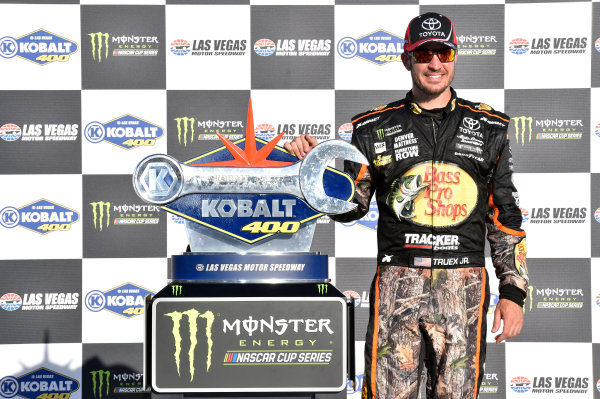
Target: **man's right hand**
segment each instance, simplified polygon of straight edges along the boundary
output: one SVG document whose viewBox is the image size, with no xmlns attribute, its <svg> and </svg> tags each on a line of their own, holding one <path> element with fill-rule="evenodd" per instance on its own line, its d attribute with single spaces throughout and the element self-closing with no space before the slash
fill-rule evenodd
<svg viewBox="0 0 600 399">
<path fill-rule="evenodd" d="M 285 149 L 292 154 L 298 157 L 299 160 L 303 160 L 307 153 L 311 151 L 318 143 L 316 139 L 308 134 L 302 134 L 290 142 L 286 142 L 284 145 L 284 149 Z"/>
</svg>

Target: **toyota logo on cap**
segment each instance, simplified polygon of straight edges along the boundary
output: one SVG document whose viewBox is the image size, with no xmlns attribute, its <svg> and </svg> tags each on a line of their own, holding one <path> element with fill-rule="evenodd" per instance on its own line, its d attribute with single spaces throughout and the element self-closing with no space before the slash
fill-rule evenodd
<svg viewBox="0 0 600 399">
<path fill-rule="evenodd" d="M 425 20 L 424 20 L 422 24 L 422 28 L 428 30 L 437 30 L 441 28 L 441 22 L 438 20 L 434 18 L 429 18 Z"/>
<path fill-rule="evenodd" d="M 463 120 L 463 124 L 467 129 L 474 130 L 478 130 L 480 127 L 480 122 L 474 119 L 467 117 L 466 116 Z"/>
</svg>

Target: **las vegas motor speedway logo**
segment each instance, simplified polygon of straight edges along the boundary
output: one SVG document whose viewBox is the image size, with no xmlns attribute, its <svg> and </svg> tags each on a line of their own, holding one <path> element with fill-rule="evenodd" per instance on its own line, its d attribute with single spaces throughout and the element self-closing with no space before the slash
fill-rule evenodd
<svg viewBox="0 0 600 399">
<path fill-rule="evenodd" d="M 13 123 L 7 123 L 0 126 L 0 139 L 9 142 L 14 142 L 20 139 L 23 142 L 38 142 L 77 141 L 79 130 L 79 124 L 61 123 L 59 124 L 53 123 L 44 124 L 40 123 L 26 123 L 19 126 Z"/>
<path fill-rule="evenodd" d="M 127 150 L 143 146 L 154 146 L 157 139 L 161 138 L 164 134 L 163 128 L 153 123 L 144 120 L 130 114 L 127 114 L 107 122 L 91 122 L 87 124 L 84 130 L 84 134 L 87 140 L 94 144 L 99 143 L 104 141 L 112 144 Z"/>
<path fill-rule="evenodd" d="M 254 50 L 256 54 L 263 57 L 267 57 L 271 55 L 280 56 L 329 56 L 331 48 L 331 39 L 279 39 L 275 42 L 267 38 L 258 39 L 254 44 Z"/>
<path fill-rule="evenodd" d="M 60 310 L 74 310 L 78 309 L 80 293 L 74 292 L 50 292 L 35 293 L 29 292 L 22 297 L 18 294 L 14 293 L 6 293 L 0 297 L 0 307 L 7 311 L 14 311 L 18 310 L 25 311 L 37 311 Z"/>
<path fill-rule="evenodd" d="M 247 42 L 245 39 L 196 39 L 192 41 L 192 44 L 184 39 L 175 39 L 171 44 L 171 52 L 178 56 L 184 56 L 190 54 L 193 56 L 242 56 L 246 54 Z"/>
<path fill-rule="evenodd" d="M 88 310 L 94 312 L 98 312 L 102 310 L 106 310 L 126 318 L 130 318 L 144 313 L 145 304 L 145 300 L 148 295 L 153 295 L 156 293 L 140 286 L 130 283 L 126 283 L 103 292 L 98 290 L 93 290 L 88 293 L 85 298 L 85 304 Z"/>
<path fill-rule="evenodd" d="M 92 55 L 93 60 L 99 63 L 107 60 L 109 55 L 114 56 L 157 56 L 159 51 L 160 44 L 157 36 L 147 35 L 149 36 L 127 35 L 114 35 L 104 32 L 93 32 L 87 34 L 90 38 Z"/>
<path fill-rule="evenodd" d="M 382 30 L 377 31 L 367 34 L 356 39 L 349 37 L 345 37 L 340 40 L 337 45 L 338 54 L 343 58 L 348 59 L 358 57 L 378 65 L 383 65 L 392 62 L 400 62 L 404 47 L 405 42 L 403 38 L 392 33 Z"/>
<path fill-rule="evenodd" d="M 78 50 L 78 46 L 75 42 L 52 33 L 43 29 L 38 30 L 16 38 L 8 36 L 0 38 L 0 57 L 7 58 L 11 58 L 18 56 L 39 65 L 45 65 L 56 62 L 65 62 L 70 60 L 70 56 Z"/>
<path fill-rule="evenodd" d="M 519 37 L 509 41 L 509 52 L 516 55 L 522 55 L 528 53 L 532 55 L 546 55 L 569 54 L 584 54 L 587 50 L 587 37 L 537 37 L 532 39 L 531 42 L 527 39 Z"/>
<path fill-rule="evenodd" d="M 66 399 L 70 398 L 71 394 L 79 389 L 79 381 L 73 378 L 66 376 L 44 367 L 43 367 L 17 377 L 7 376 L 0 380 L 0 396 L 7 398 L 12 398 L 16 396 L 29 399 L 48 399 L 52 398 L 61 399 Z"/>
<path fill-rule="evenodd" d="M 76 211 L 45 199 L 42 199 L 19 208 L 8 206 L 0 210 L 0 225 L 6 228 L 12 228 L 19 226 L 44 235 L 56 231 L 66 231 L 70 230 L 72 224 L 79 220 L 79 215 Z"/>
</svg>

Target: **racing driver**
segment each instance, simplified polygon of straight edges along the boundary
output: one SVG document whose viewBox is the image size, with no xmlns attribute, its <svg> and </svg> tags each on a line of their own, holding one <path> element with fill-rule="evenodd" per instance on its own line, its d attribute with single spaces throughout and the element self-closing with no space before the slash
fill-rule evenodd
<svg viewBox="0 0 600 399">
<path fill-rule="evenodd" d="M 333 218 L 343 222 L 361 218 L 368 212 L 371 199 L 375 192 L 379 210 L 377 271 L 371 286 L 370 315 L 365 347 L 365 373 L 362 398 L 417 398 L 424 380 L 423 365 L 427 371 L 426 390 L 428 398 L 477 398 L 482 378 L 485 355 L 486 317 L 489 301 L 489 284 L 484 262 L 484 237 L 487 231 L 493 264 L 499 281 L 499 300 L 495 309 L 492 333 L 502 330 L 495 338 L 496 343 L 515 336 L 521 331 L 523 320 L 522 308 L 527 291 L 526 246 L 517 192 L 512 182 L 512 158 L 507 132 L 510 118 L 485 104 L 472 102 L 459 98 L 451 87 L 456 60 L 457 42 L 453 24 L 447 17 L 436 13 L 426 13 L 411 20 L 406 31 L 402 63 L 411 74 L 413 86 L 404 99 L 371 110 L 354 117 L 352 142 L 369 160 L 369 166 L 346 162 L 345 169 L 356 180 L 357 188 L 354 200 L 360 205 L 353 211 Z M 301 159 L 317 144 L 313 136 L 303 135 L 283 146 Z"/>
</svg>

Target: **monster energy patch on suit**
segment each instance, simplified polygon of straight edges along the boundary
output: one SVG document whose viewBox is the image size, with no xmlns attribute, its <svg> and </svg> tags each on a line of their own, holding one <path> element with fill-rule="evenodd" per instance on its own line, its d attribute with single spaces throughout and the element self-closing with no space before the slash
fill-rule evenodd
<svg viewBox="0 0 600 399">
<path fill-rule="evenodd" d="M 173 392 L 248 392 L 273 391 L 322 391 L 337 392 L 342 390 L 346 383 L 346 304 L 343 298 L 334 297 L 287 297 L 283 298 L 159 298 L 154 301 L 152 307 L 152 352 L 150 381 L 153 389 L 160 393 Z"/>
</svg>

